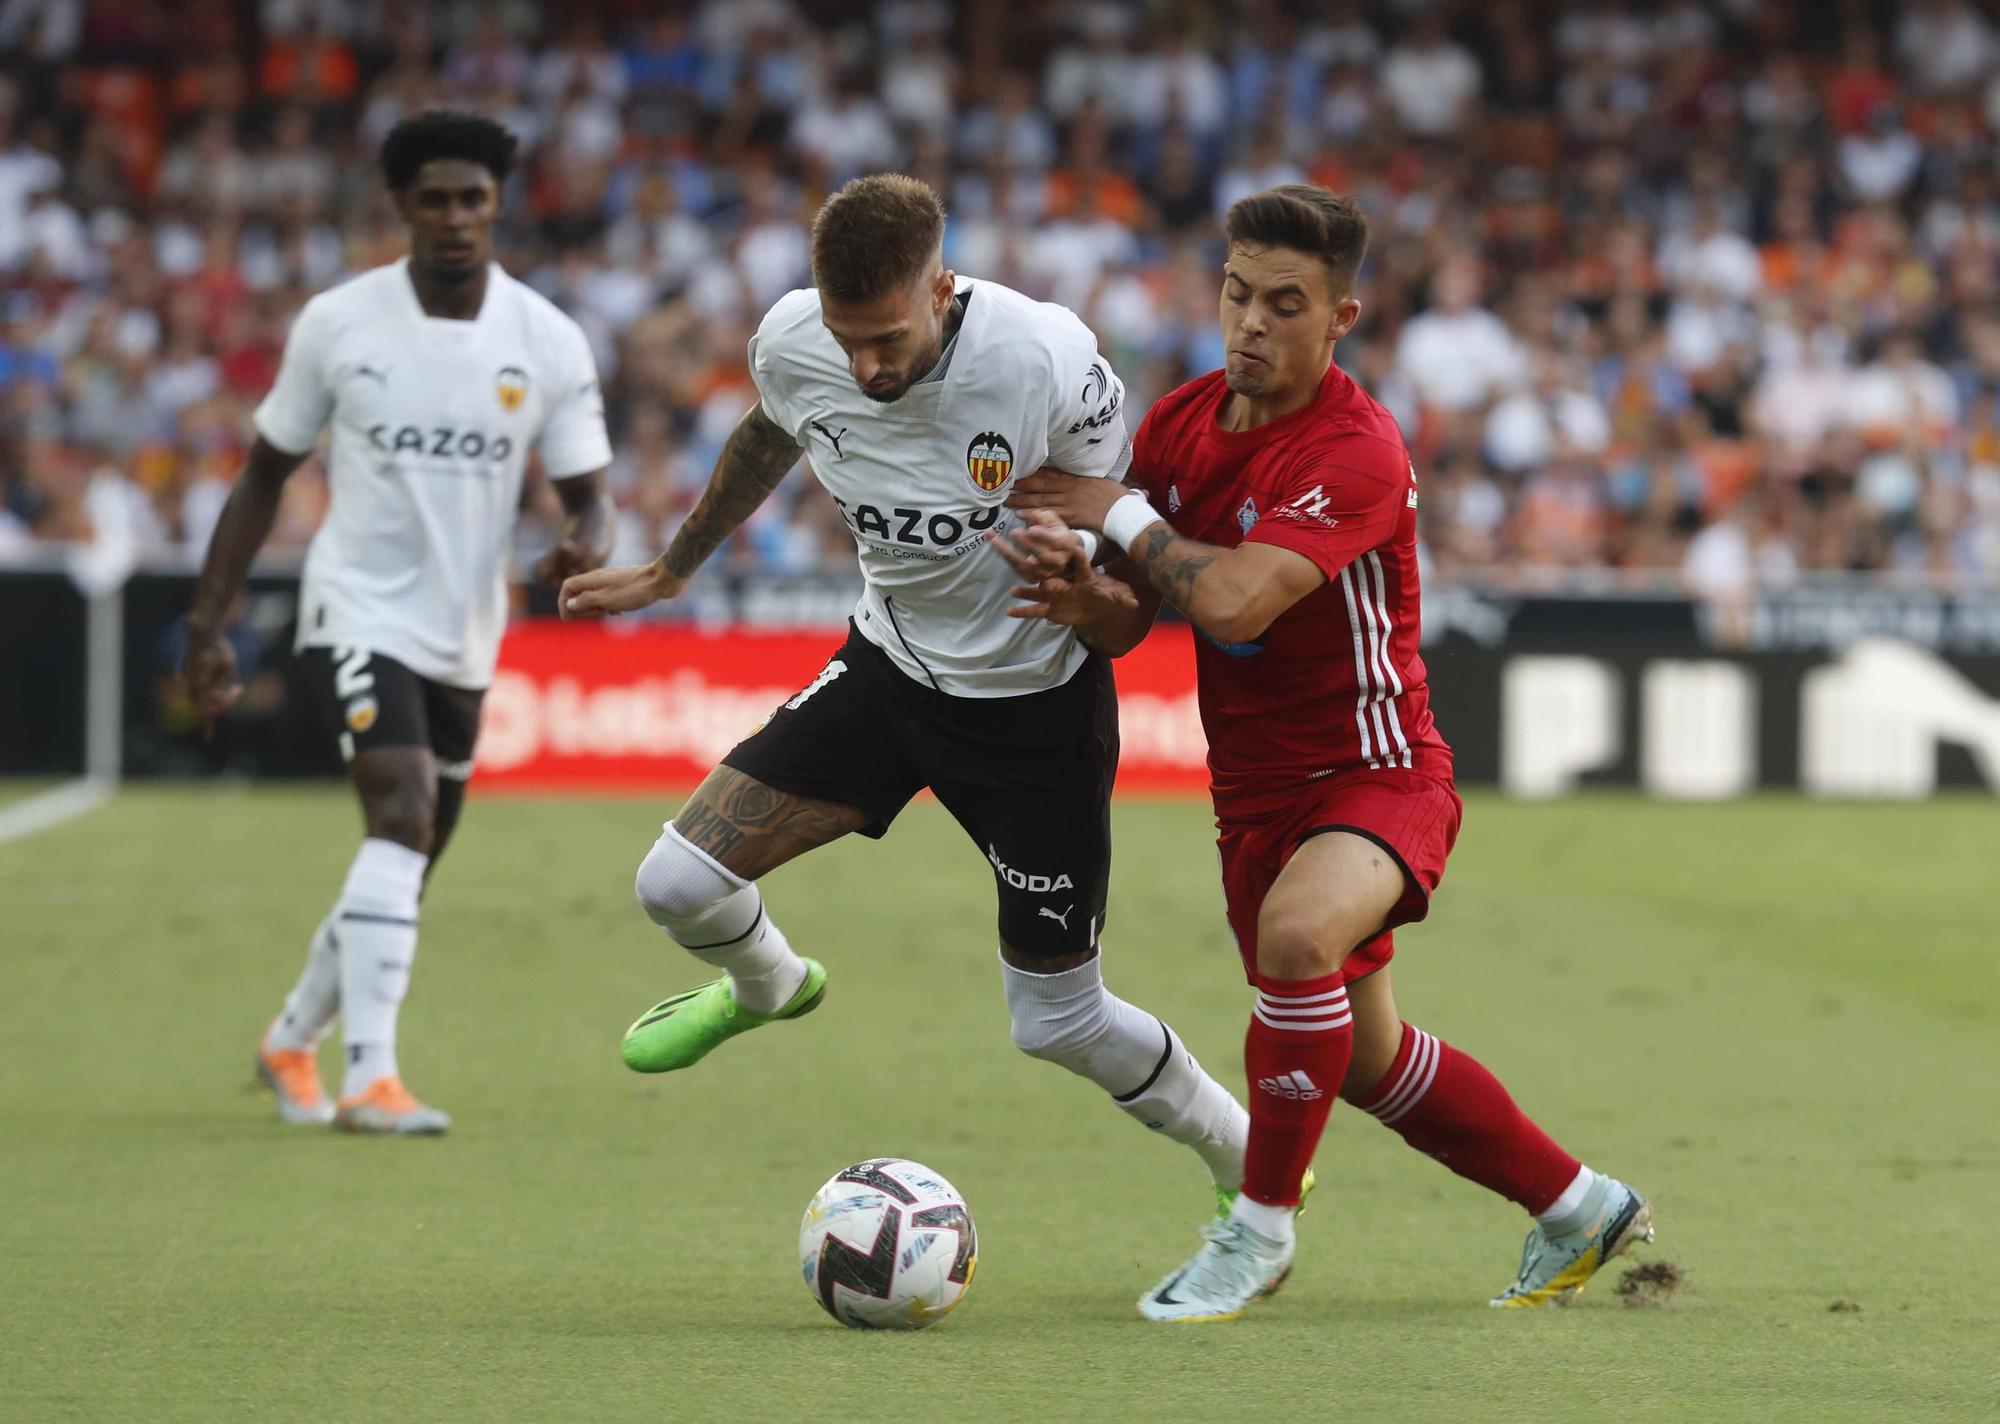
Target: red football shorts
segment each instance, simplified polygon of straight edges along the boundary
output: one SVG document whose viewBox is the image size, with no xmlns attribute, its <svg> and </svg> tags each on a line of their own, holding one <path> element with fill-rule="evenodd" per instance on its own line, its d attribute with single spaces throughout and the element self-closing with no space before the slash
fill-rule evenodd
<svg viewBox="0 0 2000 1424">
<path fill-rule="evenodd" d="M 1236 795 L 1218 805 L 1219 848 L 1227 916 L 1248 976 L 1255 982 L 1258 918 L 1265 896 L 1298 847 L 1314 835 L 1332 831 L 1354 832 L 1382 846 L 1403 868 L 1406 889 L 1379 932 L 1350 951 L 1342 967 L 1349 983 L 1385 965 L 1393 955 L 1393 928 L 1426 918 L 1430 896 L 1440 881 L 1462 819 L 1462 803 L 1450 781 L 1422 771 L 1390 768 L 1353 770 L 1290 788 L 1283 795 L 1254 799 Z"/>
</svg>

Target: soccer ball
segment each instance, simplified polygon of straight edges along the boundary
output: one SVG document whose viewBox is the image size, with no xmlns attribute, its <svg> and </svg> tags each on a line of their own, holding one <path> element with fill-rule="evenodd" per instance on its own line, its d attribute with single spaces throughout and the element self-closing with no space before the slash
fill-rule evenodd
<svg viewBox="0 0 2000 1424">
<path fill-rule="evenodd" d="M 807 1206 L 800 1228 L 800 1258 L 805 1285 L 825 1310 L 845 1326 L 866 1329 L 921 1329 L 945 1317 L 966 1294 L 977 1264 L 977 1239 L 971 1216 L 960 1194 L 941 1175 L 913 1161 L 879 1157 L 848 1167 L 825 1183 Z"/>
</svg>

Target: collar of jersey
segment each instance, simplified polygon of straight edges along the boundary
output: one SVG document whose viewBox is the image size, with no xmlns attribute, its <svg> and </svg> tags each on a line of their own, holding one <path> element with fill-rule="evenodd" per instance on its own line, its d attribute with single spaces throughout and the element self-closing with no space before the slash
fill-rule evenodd
<svg viewBox="0 0 2000 1424">
<path fill-rule="evenodd" d="M 434 317 L 424 309 L 409 271 L 410 260 L 407 255 L 397 261 L 399 290 L 408 310 L 420 324 L 422 331 L 439 333 L 476 333 L 484 327 L 496 304 L 496 292 L 505 272 L 495 263 L 489 263 L 487 287 L 478 314 L 472 319 Z"/>
</svg>

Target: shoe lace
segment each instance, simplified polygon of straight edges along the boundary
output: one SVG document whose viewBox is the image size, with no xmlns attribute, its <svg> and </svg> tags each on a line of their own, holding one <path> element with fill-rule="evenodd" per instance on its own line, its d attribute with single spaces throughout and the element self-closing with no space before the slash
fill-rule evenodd
<svg viewBox="0 0 2000 1424">
<path fill-rule="evenodd" d="M 1188 1269 L 1185 1284 L 1199 1291 L 1214 1293 L 1241 1288 L 1243 1279 L 1251 1273 L 1251 1254 L 1243 1225 L 1232 1221 L 1217 1221 L 1203 1224 L 1198 1232 L 1207 1247 L 1198 1254 Z"/>
<path fill-rule="evenodd" d="M 1515 1285 L 1515 1289 L 1527 1289 L 1538 1262 L 1548 1245 L 1544 1230 L 1538 1224 L 1528 1234 L 1525 1240 Z"/>
</svg>

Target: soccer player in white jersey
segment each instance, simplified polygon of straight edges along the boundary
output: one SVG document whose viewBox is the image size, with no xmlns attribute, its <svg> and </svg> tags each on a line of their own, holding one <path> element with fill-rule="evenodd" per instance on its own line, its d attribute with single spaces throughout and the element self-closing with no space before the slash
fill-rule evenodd
<svg viewBox="0 0 2000 1424">
<path fill-rule="evenodd" d="M 222 713 L 241 693 L 224 625 L 255 553 L 269 533 L 285 482 L 328 427 L 329 508 L 307 554 L 296 643 L 332 723 L 363 813 L 366 834 L 335 904 L 311 940 L 304 971 L 258 1047 L 258 1074 L 276 1093 L 280 1119 L 376 1133 L 442 1133 L 450 1120 L 403 1087 L 395 1049 L 398 1011 L 409 984 L 422 888 L 461 813 L 483 691 L 490 681 L 507 612 L 505 574 L 527 457 L 535 449 L 567 512 L 559 542 L 536 572 L 552 581 L 601 566 L 610 528 L 601 475 L 611 458 L 593 356 L 578 325 L 491 260 L 491 231 L 517 144 L 501 126 L 472 115 L 433 111 L 397 124 L 381 148 L 382 170 L 410 232 L 410 256 L 353 278 L 309 301 L 292 326 L 277 382 L 254 414 L 256 442 L 216 526 L 189 616 L 188 688 L 205 722 Z M 328 1101 L 317 1072 L 316 1046 L 338 1014 L 347 1061 L 338 1107 Z"/>
<path fill-rule="evenodd" d="M 1130 461 L 1120 383 L 1075 315 L 985 281 L 959 279 L 941 264 L 944 210 L 927 185 L 896 174 L 851 181 L 824 205 L 812 229 L 813 288 L 787 294 L 767 314 L 749 348 L 760 399 L 736 425 L 703 496 L 657 561 L 571 577 L 558 600 L 565 616 L 624 613 L 679 594 L 704 560 L 752 513 L 806 451 L 858 543 L 865 587 L 846 640 L 818 675 L 724 758 L 656 841 L 637 873 L 637 893 L 650 918 L 724 977 L 648 1009 L 624 1038 L 625 1062 L 647 1073 L 686 1068 L 741 1031 L 808 1013 L 824 994 L 826 969 L 795 953 L 768 913 L 754 881 L 791 858 L 854 831 L 877 838 L 916 791 L 929 786 L 989 862 L 999 900 L 1000 965 L 1015 1045 L 1097 1083 L 1130 1115 L 1199 1153 L 1226 1202 L 1240 1186 L 1247 1116 L 1160 1020 L 1107 992 L 1100 966 L 1118 730 L 1110 664 L 1064 627 L 1007 616 L 1016 575 L 985 543 L 1019 519 L 1003 502 L 1014 479 L 1047 463 L 1081 474 L 1116 480 Z"/>
</svg>

